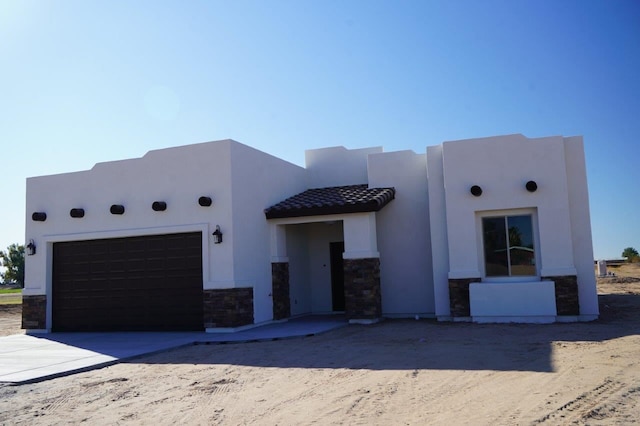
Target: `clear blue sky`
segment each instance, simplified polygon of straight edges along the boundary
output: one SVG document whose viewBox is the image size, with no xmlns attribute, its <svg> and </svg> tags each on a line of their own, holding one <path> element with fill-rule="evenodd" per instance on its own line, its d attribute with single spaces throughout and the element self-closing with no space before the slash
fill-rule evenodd
<svg viewBox="0 0 640 426">
<path fill-rule="evenodd" d="M 60 1 L 0 0 L 0 249 L 24 240 L 25 184 L 26 177 L 89 169 L 97 162 L 138 157 L 152 149 L 231 138 L 301 165 L 305 149 L 338 145 L 354 148 L 383 145 L 386 151 L 409 149 L 419 152 L 442 141 L 522 132 L 528 137 L 584 135 L 596 259 L 618 257 L 625 246 L 640 248 L 640 145 L 640 1 L 425 1 L 320 0 L 198 1 Z"/>
</svg>

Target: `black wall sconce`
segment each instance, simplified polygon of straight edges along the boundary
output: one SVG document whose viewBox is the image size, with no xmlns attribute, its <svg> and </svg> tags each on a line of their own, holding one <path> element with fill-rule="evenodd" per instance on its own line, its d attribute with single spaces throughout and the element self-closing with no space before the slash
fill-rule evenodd
<svg viewBox="0 0 640 426">
<path fill-rule="evenodd" d="M 536 182 L 532 180 L 531 180 L 527 182 L 525 186 L 528 192 L 535 192 L 538 188 L 538 186 Z"/>
<path fill-rule="evenodd" d="M 216 225 L 216 228 L 214 232 L 212 233 L 213 237 L 214 244 L 218 244 L 222 243 L 223 239 L 223 235 L 220 229 L 219 225 Z"/>
<path fill-rule="evenodd" d="M 199 205 L 204 207 L 208 207 L 212 205 L 212 198 L 210 197 L 205 196 L 201 196 L 198 200 Z"/>
<path fill-rule="evenodd" d="M 85 214 L 85 210 L 81 208 L 74 208 L 70 210 L 70 216 L 73 218 L 83 218 Z"/>
<path fill-rule="evenodd" d="M 152 205 L 152 209 L 155 211 L 165 211 L 167 207 L 167 206 L 166 202 L 162 201 L 154 201 Z"/>
<path fill-rule="evenodd" d="M 483 192 L 481 187 L 477 185 L 473 185 L 470 189 L 471 194 L 474 196 L 478 197 L 482 195 L 482 191 Z"/>
<path fill-rule="evenodd" d="M 111 206 L 110 209 L 111 214 L 117 215 L 121 215 L 124 214 L 125 210 L 125 207 L 122 205 L 115 204 Z"/>
<path fill-rule="evenodd" d="M 42 222 L 46 221 L 47 217 L 47 214 L 44 212 L 34 212 L 32 215 L 32 220 L 34 221 L 38 221 Z"/>
<path fill-rule="evenodd" d="M 36 247 L 35 243 L 33 239 L 32 238 L 26 246 L 26 252 L 28 256 L 31 256 L 36 254 Z"/>
</svg>

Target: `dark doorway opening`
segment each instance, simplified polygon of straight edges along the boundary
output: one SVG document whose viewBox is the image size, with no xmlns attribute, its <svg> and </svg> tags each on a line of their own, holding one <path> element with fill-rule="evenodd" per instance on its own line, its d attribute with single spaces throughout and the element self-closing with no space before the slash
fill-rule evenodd
<svg viewBox="0 0 640 426">
<path fill-rule="evenodd" d="M 344 248 L 344 242 L 330 242 L 330 255 L 331 277 L 332 299 L 332 311 L 345 311 L 344 278 L 343 256 Z"/>
</svg>

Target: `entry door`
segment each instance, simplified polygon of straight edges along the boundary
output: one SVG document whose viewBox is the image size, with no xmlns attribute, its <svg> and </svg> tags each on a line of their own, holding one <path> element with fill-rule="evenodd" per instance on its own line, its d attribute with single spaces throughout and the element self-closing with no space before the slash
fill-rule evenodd
<svg viewBox="0 0 640 426">
<path fill-rule="evenodd" d="M 345 311 L 344 279 L 343 257 L 344 247 L 344 242 L 332 242 L 330 245 L 330 256 L 331 276 L 332 298 L 332 311 Z"/>
</svg>

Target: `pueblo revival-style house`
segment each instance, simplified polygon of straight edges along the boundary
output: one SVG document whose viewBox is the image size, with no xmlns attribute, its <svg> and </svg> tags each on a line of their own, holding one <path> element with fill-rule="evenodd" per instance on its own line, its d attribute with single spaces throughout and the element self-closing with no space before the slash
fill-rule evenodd
<svg viewBox="0 0 640 426">
<path fill-rule="evenodd" d="M 151 151 L 141 158 L 97 164 L 91 170 L 27 179 L 26 283 L 23 295 L 23 327 L 32 332 L 106 330 L 192 330 L 227 331 L 308 314 L 342 313 L 352 322 L 373 322 L 385 317 L 437 318 L 444 321 L 523 322 L 589 321 L 598 317 L 584 152 L 582 138 L 558 136 L 530 139 L 519 134 L 448 142 L 426 148 L 426 154 L 409 151 L 385 152 L 379 147 L 351 150 L 340 147 L 308 150 L 304 169 L 232 140 L 226 140 Z"/>
</svg>

